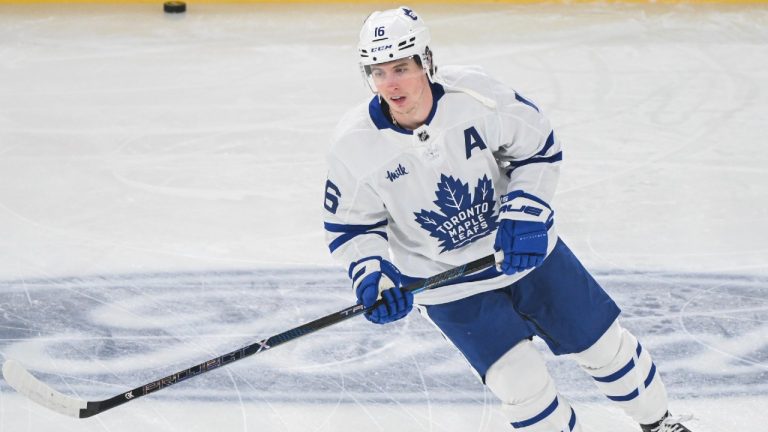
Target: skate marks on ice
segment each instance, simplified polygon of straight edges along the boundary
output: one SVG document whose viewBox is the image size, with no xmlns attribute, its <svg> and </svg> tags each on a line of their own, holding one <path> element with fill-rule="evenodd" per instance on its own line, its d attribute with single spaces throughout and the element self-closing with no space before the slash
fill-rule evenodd
<svg viewBox="0 0 768 432">
<path fill-rule="evenodd" d="M 344 274 L 336 269 L 308 269 L 116 275 L 0 282 L 0 355 L 22 361 L 33 373 L 61 392 L 88 399 L 105 398 L 349 306 L 353 298 Z M 345 403 L 486 403 L 489 397 L 460 357 L 427 322 L 415 314 L 389 326 L 375 326 L 361 319 L 351 320 L 149 396 L 174 400 Z M 768 395 L 768 279 L 746 276 L 628 272 L 596 272 L 596 277 L 623 307 L 623 322 L 653 354 L 673 398 Z M 546 355 L 561 392 L 579 402 L 602 401 L 591 381 L 568 359 Z M 11 391 L 7 384 L 0 381 L 0 392 Z"/>
<path fill-rule="evenodd" d="M 768 281 L 765 277 L 684 273 L 598 272 L 595 276 L 622 308 L 622 324 L 633 332 L 652 354 L 672 398 L 713 398 L 762 395 L 768 395 Z M 601 400 L 602 396 L 597 395 L 586 383 L 591 381 L 566 358 L 551 358 L 554 363 L 553 372 L 560 388 L 579 400 Z"/>
</svg>

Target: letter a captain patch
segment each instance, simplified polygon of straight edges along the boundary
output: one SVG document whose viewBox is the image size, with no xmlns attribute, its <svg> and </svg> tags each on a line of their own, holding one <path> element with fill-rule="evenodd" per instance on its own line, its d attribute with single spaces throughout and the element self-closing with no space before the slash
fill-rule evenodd
<svg viewBox="0 0 768 432">
<path fill-rule="evenodd" d="M 472 149 L 476 147 L 480 149 L 487 149 L 486 145 L 475 128 L 472 126 L 464 131 L 466 153 L 466 157 L 468 160 L 471 156 Z"/>
</svg>

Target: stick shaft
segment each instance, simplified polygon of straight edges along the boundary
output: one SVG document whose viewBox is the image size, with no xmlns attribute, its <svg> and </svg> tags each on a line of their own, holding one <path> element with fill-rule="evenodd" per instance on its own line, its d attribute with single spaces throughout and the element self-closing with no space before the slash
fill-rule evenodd
<svg viewBox="0 0 768 432">
<path fill-rule="evenodd" d="M 101 401 L 87 403 L 87 409 L 81 409 L 80 418 L 88 417 L 123 404 L 142 396 L 161 390 L 175 384 L 269 349 L 330 326 L 340 323 L 377 307 L 380 301 L 366 309 L 361 305 L 354 305 L 247 346 L 201 363 L 108 399 Z M 423 281 L 407 285 L 402 289 L 416 293 L 436 288 L 447 282 L 492 266 L 497 262 L 493 254 L 484 257 L 433 276 Z"/>
<path fill-rule="evenodd" d="M 178 383 L 267 350 L 330 326 L 337 324 L 376 308 L 384 300 L 380 300 L 369 308 L 359 305 L 354 305 L 260 341 L 230 352 L 104 400 L 98 401 L 85 401 L 59 393 L 32 375 L 17 362 L 9 359 L 3 367 L 3 373 L 7 382 L 19 392 L 36 402 L 48 408 L 69 416 L 83 418 L 90 417 L 138 398 L 158 391 Z M 495 255 L 490 255 L 457 267 L 453 268 L 424 280 L 405 286 L 401 289 L 415 293 L 436 288 L 463 276 L 490 267 L 496 263 Z"/>
</svg>

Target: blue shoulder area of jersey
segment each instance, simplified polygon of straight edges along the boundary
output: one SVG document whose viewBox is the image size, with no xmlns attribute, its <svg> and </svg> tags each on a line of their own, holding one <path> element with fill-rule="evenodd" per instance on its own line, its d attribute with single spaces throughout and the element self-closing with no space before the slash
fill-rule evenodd
<svg viewBox="0 0 768 432">
<path fill-rule="evenodd" d="M 385 114 L 378 95 L 374 96 L 369 104 L 369 114 L 373 122 L 379 130 L 386 129 L 390 129 L 403 134 L 412 135 L 413 131 L 402 128 L 393 124 L 391 120 Z M 433 103 L 432 108 L 426 120 L 426 124 L 429 124 L 433 118 L 437 110 L 438 102 L 445 93 L 443 86 L 437 83 L 430 83 L 433 97 Z"/>
</svg>

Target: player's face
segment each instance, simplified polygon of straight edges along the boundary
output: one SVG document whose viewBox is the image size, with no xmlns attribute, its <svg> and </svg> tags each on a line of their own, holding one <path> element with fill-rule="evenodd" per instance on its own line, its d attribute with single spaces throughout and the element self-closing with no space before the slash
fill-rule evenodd
<svg viewBox="0 0 768 432">
<path fill-rule="evenodd" d="M 371 66 L 371 76 L 379 94 L 387 103 L 394 115 L 409 116 L 421 113 L 426 105 L 427 114 L 431 106 L 431 101 L 424 97 L 429 87 L 429 82 L 423 68 L 417 64 L 413 58 L 407 58 Z"/>
</svg>

